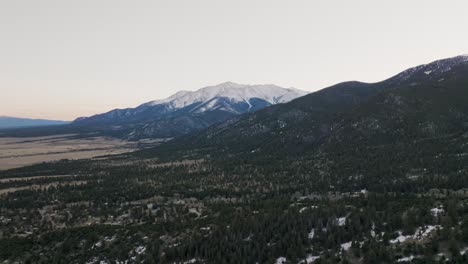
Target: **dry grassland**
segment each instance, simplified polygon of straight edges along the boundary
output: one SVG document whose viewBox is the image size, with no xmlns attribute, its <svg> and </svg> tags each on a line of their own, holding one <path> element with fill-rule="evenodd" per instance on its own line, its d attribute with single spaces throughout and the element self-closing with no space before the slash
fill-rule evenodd
<svg viewBox="0 0 468 264">
<path fill-rule="evenodd" d="M 79 139 L 73 138 L 73 135 L 60 135 L 58 136 L 26 138 L 0 138 L 0 170 L 9 169 L 44 162 L 65 159 L 76 159 L 91 158 L 104 155 L 117 154 L 133 151 L 137 149 L 137 143 L 110 138 L 102 137 L 81 138 Z"/>
</svg>

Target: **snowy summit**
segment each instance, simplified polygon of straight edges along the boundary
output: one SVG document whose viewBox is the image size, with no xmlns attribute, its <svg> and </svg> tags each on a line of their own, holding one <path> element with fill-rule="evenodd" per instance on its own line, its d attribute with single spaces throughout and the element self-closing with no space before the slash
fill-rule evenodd
<svg viewBox="0 0 468 264">
<path fill-rule="evenodd" d="M 274 85 L 246 85 L 230 82 L 226 82 L 215 86 L 210 86 L 194 91 L 181 91 L 165 99 L 153 101 L 144 104 L 145 106 L 166 105 L 173 110 L 182 108 L 197 104 L 210 103 L 203 107 L 197 108 L 198 112 L 208 111 L 209 110 L 219 108 L 220 101 L 215 99 L 226 99 L 232 103 L 245 103 L 251 107 L 251 100 L 254 99 L 262 100 L 270 104 L 285 103 L 303 95 L 307 94 L 307 92 L 292 88 L 284 88 Z M 233 109 L 226 109 L 229 111 Z"/>
<path fill-rule="evenodd" d="M 91 128 L 121 130 L 131 138 L 161 137 L 168 138 L 200 130 L 216 123 L 222 122 L 234 116 L 259 110 L 272 105 L 291 101 L 296 98 L 307 94 L 307 92 L 292 88 L 284 88 L 274 85 L 246 85 L 227 82 L 218 85 L 205 87 L 195 91 L 181 91 L 165 99 L 152 101 L 142 104 L 136 108 L 116 109 L 109 112 L 75 120 L 72 125 Z"/>
</svg>

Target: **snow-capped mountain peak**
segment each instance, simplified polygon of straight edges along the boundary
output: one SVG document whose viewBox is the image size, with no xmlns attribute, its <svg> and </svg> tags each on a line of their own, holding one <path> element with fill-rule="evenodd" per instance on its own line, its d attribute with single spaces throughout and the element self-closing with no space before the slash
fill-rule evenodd
<svg viewBox="0 0 468 264">
<path fill-rule="evenodd" d="M 181 91 L 165 99 L 152 101 L 145 104 L 145 106 L 166 105 L 171 109 L 179 109 L 198 103 L 207 103 L 211 101 L 210 106 L 212 107 L 206 107 L 203 109 L 208 110 L 216 106 L 216 104 L 212 100 L 216 98 L 223 98 L 235 103 L 246 102 L 248 105 L 251 99 L 258 99 L 263 100 L 271 104 L 284 103 L 306 94 L 307 92 L 291 88 L 287 89 L 274 85 L 269 84 L 265 85 L 246 85 L 230 82 L 226 82 L 218 85 L 205 87 L 195 91 Z"/>
<path fill-rule="evenodd" d="M 151 136 L 169 138 L 201 130 L 213 124 L 225 121 L 234 116 L 245 113 L 256 111 L 275 104 L 288 102 L 307 93 L 303 91 L 291 88 L 287 89 L 274 85 L 246 85 L 227 82 L 218 85 L 205 87 L 195 91 L 180 91 L 165 99 L 148 102 L 135 108 L 115 109 L 109 112 L 75 120 L 72 125 L 80 126 L 95 127 L 107 129 L 130 130 L 129 137 L 142 137 Z"/>
</svg>

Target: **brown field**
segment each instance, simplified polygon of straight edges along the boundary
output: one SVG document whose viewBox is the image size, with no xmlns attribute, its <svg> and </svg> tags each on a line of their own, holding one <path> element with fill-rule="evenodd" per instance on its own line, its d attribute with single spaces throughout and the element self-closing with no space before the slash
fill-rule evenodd
<svg viewBox="0 0 468 264">
<path fill-rule="evenodd" d="M 138 149 L 136 142 L 130 142 L 117 139 L 102 137 L 94 137 L 79 139 L 72 138 L 73 135 L 60 135 L 56 136 L 27 138 L 0 138 L 0 170 L 9 169 L 44 162 L 65 159 L 76 159 L 91 158 L 99 156 L 114 154 L 119 154 L 133 151 Z"/>
</svg>

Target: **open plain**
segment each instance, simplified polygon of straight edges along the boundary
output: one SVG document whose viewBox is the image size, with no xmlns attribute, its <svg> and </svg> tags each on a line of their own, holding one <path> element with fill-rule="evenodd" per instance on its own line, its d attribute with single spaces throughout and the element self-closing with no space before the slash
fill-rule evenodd
<svg viewBox="0 0 468 264">
<path fill-rule="evenodd" d="M 138 143 L 98 136 L 94 137 L 82 138 L 70 134 L 68 135 L 61 135 L 45 137 L 16 138 L 10 137 L 0 138 L 0 170 L 10 169 L 43 162 L 65 159 L 79 159 L 90 158 L 107 155 L 118 154 L 133 151 L 138 149 Z"/>
</svg>

